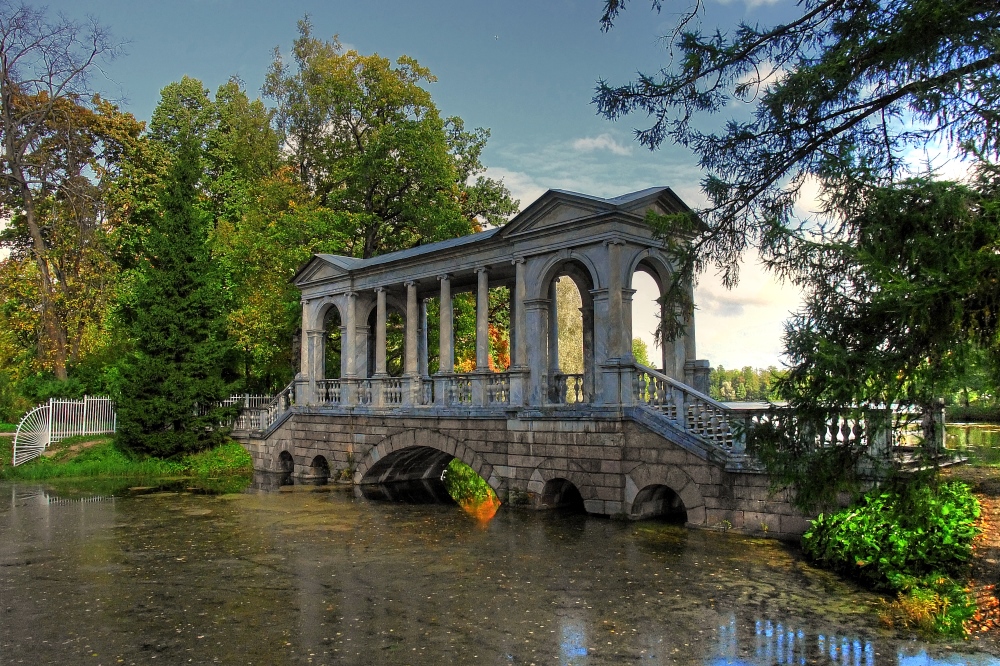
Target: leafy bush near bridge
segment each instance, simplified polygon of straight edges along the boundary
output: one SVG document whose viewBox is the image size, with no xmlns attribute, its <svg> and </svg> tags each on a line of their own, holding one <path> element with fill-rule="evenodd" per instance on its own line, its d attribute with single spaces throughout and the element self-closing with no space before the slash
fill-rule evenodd
<svg viewBox="0 0 1000 666">
<path fill-rule="evenodd" d="M 479 476 L 472 468 L 455 457 L 450 461 L 443 479 L 448 492 L 455 501 L 460 503 L 467 502 L 482 502 L 495 499 L 495 493 L 486 481 Z"/>
<path fill-rule="evenodd" d="M 832 514 L 820 514 L 802 538 L 805 554 L 819 564 L 857 578 L 880 589 L 897 593 L 900 597 L 893 605 L 897 611 L 918 607 L 927 613 L 927 620 L 913 622 L 917 627 L 952 636 L 963 636 L 966 631 L 964 625 L 974 614 L 976 607 L 961 581 L 967 578 L 973 540 L 978 532 L 979 504 L 967 485 L 960 482 L 941 483 L 895 482 L 867 493 L 857 505 Z"/>
</svg>

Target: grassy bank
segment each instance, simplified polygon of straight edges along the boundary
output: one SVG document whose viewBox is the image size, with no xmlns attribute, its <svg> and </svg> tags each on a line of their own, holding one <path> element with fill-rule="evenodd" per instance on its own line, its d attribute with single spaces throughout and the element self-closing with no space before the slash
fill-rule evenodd
<svg viewBox="0 0 1000 666">
<path fill-rule="evenodd" d="M 12 466 L 12 450 L 10 444 L 0 443 L 0 479 L 31 481 L 62 479 L 125 478 L 146 479 L 188 477 L 249 477 L 252 473 L 252 459 L 239 443 L 231 441 L 213 449 L 172 459 L 132 456 L 121 450 L 110 437 L 71 437 L 51 446 L 43 456 L 17 467 Z"/>
</svg>

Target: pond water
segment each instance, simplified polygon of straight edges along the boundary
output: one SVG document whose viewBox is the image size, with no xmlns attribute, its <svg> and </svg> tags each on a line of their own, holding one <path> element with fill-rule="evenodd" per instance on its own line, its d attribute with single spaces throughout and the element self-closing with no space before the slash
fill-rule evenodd
<svg viewBox="0 0 1000 666">
<path fill-rule="evenodd" d="M 995 465 L 1000 465 L 1000 424 L 976 423 L 948 423 L 946 427 L 946 444 L 948 448 L 961 451 L 972 461 Z"/>
<path fill-rule="evenodd" d="M 706 664 L 810 664 L 928 666 L 934 664 L 1000 665 L 996 643 L 928 644 L 882 630 L 873 612 L 879 598 L 802 562 L 794 548 L 775 542 L 657 523 L 621 523 L 595 517 L 498 510 L 468 514 L 455 505 L 393 503 L 362 498 L 344 486 L 280 486 L 261 477 L 246 493 L 212 495 L 190 488 L 120 490 L 109 498 L 63 488 L 57 493 L 40 486 L 0 484 L 0 664 L 150 664 L 211 663 L 234 664 Z"/>
</svg>

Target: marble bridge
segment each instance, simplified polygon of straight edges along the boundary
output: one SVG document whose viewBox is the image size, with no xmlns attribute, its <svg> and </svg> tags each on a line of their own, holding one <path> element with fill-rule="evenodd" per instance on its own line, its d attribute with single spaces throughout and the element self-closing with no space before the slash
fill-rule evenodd
<svg viewBox="0 0 1000 666">
<path fill-rule="evenodd" d="M 236 433 L 252 454 L 256 469 L 305 477 L 349 479 L 363 489 L 438 478 L 452 458 L 459 458 L 487 480 L 502 500 L 543 509 L 578 502 L 590 513 L 635 518 L 669 514 L 691 525 L 790 536 L 801 534 L 808 522 L 782 495 L 769 494 L 767 478 L 745 454 L 735 424 L 756 413 L 712 400 L 707 394 L 709 362 L 696 358 L 694 320 L 688 320 L 683 335 L 663 347 L 658 369 L 638 365 L 631 352 L 633 277 L 645 271 L 663 292 L 674 276 L 663 242 L 645 221 L 647 212 L 673 213 L 690 211 L 670 189 L 661 186 L 610 199 L 550 190 L 503 227 L 368 259 L 318 254 L 294 276 L 302 295 L 301 373 L 267 405 L 241 414 Z M 555 283 L 568 278 L 579 292 L 583 366 L 566 373 L 559 365 L 560 334 Z M 475 370 L 455 371 L 455 295 L 475 303 Z M 510 311 L 510 365 L 501 369 L 491 368 L 490 295 Z"/>
</svg>

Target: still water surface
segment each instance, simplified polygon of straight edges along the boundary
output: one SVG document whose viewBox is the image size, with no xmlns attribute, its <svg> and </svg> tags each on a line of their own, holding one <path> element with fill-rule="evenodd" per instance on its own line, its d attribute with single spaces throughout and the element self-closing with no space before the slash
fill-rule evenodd
<svg viewBox="0 0 1000 666">
<path fill-rule="evenodd" d="M 930 645 L 881 630 L 873 612 L 879 598 L 803 563 L 794 549 L 776 542 L 655 523 L 619 523 L 596 517 L 525 513 L 502 509 L 492 518 L 469 515 L 456 506 L 386 503 L 355 497 L 350 488 L 298 486 L 214 496 L 189 489 L 122 491 L 112 498 L 95 498 L 36 486 L 0 485 L 0 664 L 184 664 L 623 664 L 808 664 L 928 666 L 934 664 L 1000 665 L 994 644 Z"/>
</svg>

